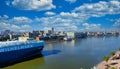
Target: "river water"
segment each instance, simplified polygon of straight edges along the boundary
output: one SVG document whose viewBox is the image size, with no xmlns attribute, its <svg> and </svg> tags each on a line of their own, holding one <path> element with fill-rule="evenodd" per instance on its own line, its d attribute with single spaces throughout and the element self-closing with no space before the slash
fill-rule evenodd
<svg viewBox="0 0 120 69">
<path fill-rule="evenodd" d="M 101 61 L 103 60 L 103 56 L 106 55 L 107 55 L 109 56 L 109 52 L 115 50 L 113 51 L 117 51 L 120 46 L 120 37 L 101 37 L 103 38 L 91 37 L 93 38 L 88 38 L 76 40 L 68 41 L 50 41 L 45 43 L 45 46 L 43 52 L 42 50 L 43 57 L 41 57 L 27 61 L 26 61 L 19 63 L 3 68 L 4 69 L 89 69 L 100 62 Z"/>
</svg>

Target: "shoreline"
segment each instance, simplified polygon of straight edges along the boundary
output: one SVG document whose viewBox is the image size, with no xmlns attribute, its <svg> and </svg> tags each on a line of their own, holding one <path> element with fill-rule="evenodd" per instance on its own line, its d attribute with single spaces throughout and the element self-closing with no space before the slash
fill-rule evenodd
<svg viewBox="0 0 120 69">
<path fill-rule="evenodd" d="M 114 56 L 112 56 L 107 60 L 109 61 L 104 61 L 104 60 L 97 64 L 94 69 L 120 69 L 120 51 L 117 51 Z"/>
</svg>

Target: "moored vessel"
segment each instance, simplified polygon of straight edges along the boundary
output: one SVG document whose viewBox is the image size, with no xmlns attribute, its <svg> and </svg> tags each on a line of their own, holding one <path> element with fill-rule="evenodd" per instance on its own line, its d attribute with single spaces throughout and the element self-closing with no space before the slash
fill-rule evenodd
<svg viewBox="0 0 120 69">
<path fill-rule="evenodd" d="M 0 64 L 4 64 L 13 62 L 15 60 L 26 57 L 37 52 L 40 52 L 40 54 L 44 46 L 44 41 L 35 40 L 28 37 L 19 37 L 18 40 L 10 41 L 0 42 Z"/>
<path fill-rule="evenodd" d="M 66 37 L 65 36 L 64 41 L 72 41 L 72 38 L 68 37 Z"/>
</svg>

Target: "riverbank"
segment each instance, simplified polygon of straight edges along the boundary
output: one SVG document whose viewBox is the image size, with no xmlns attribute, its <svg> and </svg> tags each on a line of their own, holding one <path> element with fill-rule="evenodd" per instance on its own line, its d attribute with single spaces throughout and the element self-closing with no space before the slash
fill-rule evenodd
<svg viewBox="0 0 120 69">
<path fill-rule="evenodd" d="M 96 69 L 120 69 L 120 51 L 117 51 L 114 56 L 110 57 L 107 61 L 104 61 L 100 62 L 97 66 L 96 64 Z"/>
</svg>

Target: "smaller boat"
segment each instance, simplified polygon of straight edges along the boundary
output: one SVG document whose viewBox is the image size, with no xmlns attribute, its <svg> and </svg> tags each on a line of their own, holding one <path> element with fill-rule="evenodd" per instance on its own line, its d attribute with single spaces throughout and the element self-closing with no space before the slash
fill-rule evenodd
<svg viewBox="0 0 120 69">
<path fill-rule="evenodd" d="M 62 40 L 67 41 L 72 41 L 72 38 L 68 37 L 66 37 Z"/>
</svg>

